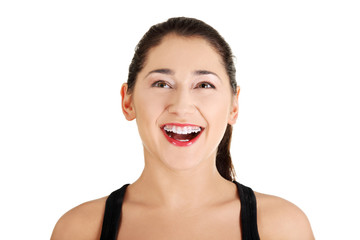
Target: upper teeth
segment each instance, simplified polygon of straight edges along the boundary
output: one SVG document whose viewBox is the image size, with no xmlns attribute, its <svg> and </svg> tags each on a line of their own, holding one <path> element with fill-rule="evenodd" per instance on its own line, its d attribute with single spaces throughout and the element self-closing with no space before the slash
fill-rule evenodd
<svg viewBox="0 0 360 240">
<path fill-rule="evenodd" d="M 179 134 L 185 134 L 196 133 L 201 131 L 201 129 L 200 127 L 192 126 L 188 126 L 182 127 L 171 125 L 167 125 L 163 128 L 167 131 L 170 131 Z"/>
</svg>

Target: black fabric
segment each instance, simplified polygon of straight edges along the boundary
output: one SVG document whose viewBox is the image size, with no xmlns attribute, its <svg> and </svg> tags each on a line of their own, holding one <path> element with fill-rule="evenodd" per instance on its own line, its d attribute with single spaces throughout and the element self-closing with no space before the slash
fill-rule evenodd
<svg viewBox="0 0 360 240">
<path fill-rule="evenodd" d="M 121 217 L 122 205 L 126 189 L 129 184 L 125 184 L 119 189 L 111 193 L 106 201 L 105 210 L 102 229 L 100 240 L 116 240 L 118 234 Z"/>
<path fill-rule="evenodd" d="M 235 181 L 232 182 L 236 184 L 241 204 L 240 221 L 242 233 L 242 240 L 260 240 L 258 232 L 257 223 L 257 211 L 256 198 L 254 193 L 251 188 L 245 186 Z M 121 219 L 122 205 L 126 189 L 129 184 L 125 184 L 119 189 L 111 193 L 108 198 L 106 202 L 105 210 L 102 229 L 100 240 L 116 240 L 118 233 Z"/>
<path fill-rule="evenodd" d="M 254 193 L 252 189 L 241 184 L 235 181 L 233 181 L 237 186 L 241 204 L 241 209 L 240 218 L 242 233 L 242 240 L 258 240 L 260 239 L 257 226 L 257 209 L 256 198 Z"/>
</svg>

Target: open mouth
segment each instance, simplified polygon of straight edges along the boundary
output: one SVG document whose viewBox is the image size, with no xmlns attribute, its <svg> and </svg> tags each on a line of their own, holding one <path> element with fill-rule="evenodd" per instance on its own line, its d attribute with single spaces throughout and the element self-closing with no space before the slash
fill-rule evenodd
<svg viewBox="0 0 360 240">
<path fill-rule="evenodd" d="M 172 140 L 170 142 L 177 145 L 183 143 L 187 145 L 192 144 L 197 138 L 201 133 L 203 129 L 202 127 L 190 125 L 181 126 L 175 125 L 165 125 L 161 128 L 166 136 L 167 136 L 168 140 Z"/>
</svg>

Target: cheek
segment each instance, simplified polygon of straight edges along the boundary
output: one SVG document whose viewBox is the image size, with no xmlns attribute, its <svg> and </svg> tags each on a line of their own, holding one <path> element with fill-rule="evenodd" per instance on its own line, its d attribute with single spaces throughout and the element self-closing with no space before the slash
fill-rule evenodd
<svg viewBox="0 0 360 240">
<path fill-rule="evenodd" d="M 157 144 L 154 142 L 158 138 L 153 137 L 159 134 L 158 129 L 159 124 L 158 119 L 162 111 L 163 106 L 161 105 L 162 103 L 158 101 L 158 98 L 151 97 L 148 95 L 137 96 L 134 102 L 135 111 L 136 117 L 136 121 L 138 129 L 139 134 L 143 144 L 146 149 L 151 149 L 153 144 Z"/>
<path fill-rule="evenodd" d="M 226 118 L 227 120 L 228 113 L 229 111 L 230 101 L 222 95 L 220 94 L 212 94 L 214 95 L 203 96 L 199 96 L 197 103 L 200 110 L 203 114 L 208 116 L 209 120 L 222 122 Z"/>
<path fill-rule="evenodd" d="M 221 140 L 225 132 L 228 122 L 230 107 L 230 98 L 224 98 L 224 96 L 217 95 L 210 97 L 204 98 L 203 101 L 199 101 L 199 108 L 202 114 L 209 125 L 209 132 L 208 132 L 214 141 L 216 140 L 218 145 Z"/>
<path fill-rule="evenodd" d="M 166 101 L 161 96 L 157 95 L 143 94 L 138 94 L 141 96 L 138 96 L 135 100 L 135 108 L 136 118 L 138 122 L 145 125 L 150 125 L 148 124 L 154 125 L 158 124 L 157 120 L 161 114 L 164 110 Z"/>
</svg>

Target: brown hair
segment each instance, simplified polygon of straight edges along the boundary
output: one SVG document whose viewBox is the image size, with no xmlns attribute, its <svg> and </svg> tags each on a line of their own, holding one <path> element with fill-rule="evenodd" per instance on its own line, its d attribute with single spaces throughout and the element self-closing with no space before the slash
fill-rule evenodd
<svg viewBox="0 0 360 240">
<path fill-rule="evenodd" d="M 223 63 L 230 81 L 230 84 L 233 94 L 236 95 L 236 91 L 237 85 L 235 77 L 235 69 L 232 52 L 228 44 L 216 30 L 202 21 L 193 18 L 179 17 L 177 18 L 170 18 L 165 22 L 154 25 L 148 30 L 137 45 L 132 61 L 129 67 L 128 81 L 127 82 L 129 95 L 133 92 L 137 76 L 142 69 L 146 60 L 147 54 L 150 49 L 160 44 L 161 40 L 168 34 L 173 33 L 180 36 L 189 37 L 197 36 L 201 37 L 210 43 L 210 44 L 218 53 L 222 57 Z M 221 176 L 230 181 L 235 180 L 235 171 L 231 160 L 230 147 L 232 132 L 232 126 L 228 124 L 223 137 L 218 147 L 216 159 L 216 166 Z"/>
</svg>

